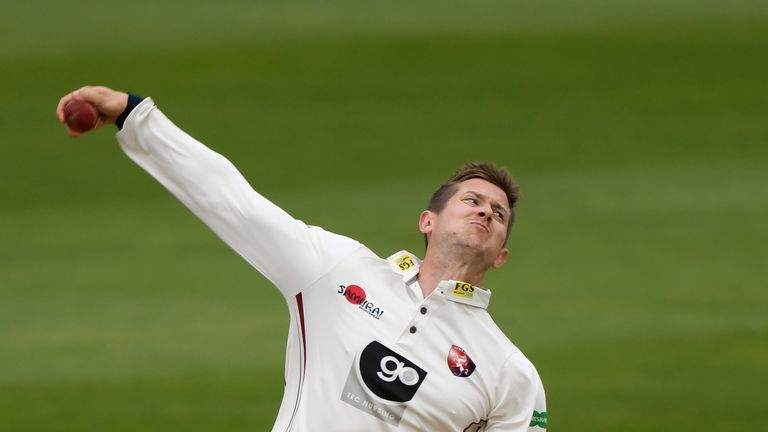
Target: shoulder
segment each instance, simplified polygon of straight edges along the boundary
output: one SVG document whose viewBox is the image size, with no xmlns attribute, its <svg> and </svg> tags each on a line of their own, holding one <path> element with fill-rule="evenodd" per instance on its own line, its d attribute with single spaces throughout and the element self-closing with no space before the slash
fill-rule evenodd
<svg viewBox="0 0 768 432">
<path fill-rule="evenodd" d="M 514 356 L 520 356 L 525 357 L 521 351 L 501 329 L 493 319 L 487 310 L 478 308 L 471 308 L 473 313 L 473 317 L 476 324 L 476 330 L 482 333 L 487 341 L 493 345 L 498 357 L 498 358 L 506 360 Z"/>
<path fill-rule="evenodd" d="M 341 273 L 351 277 L 357 275 L 358 279 L 363 278 L 366 280 L 385 280 L 388 278 L 396 278 L 399 276 L 392 271 L 386 259 L 382 258 L 365 245 L 357 241 L 338 235 L 324 233 L 323 235 L 332 240 L 329 242 L 331 249 L 340 248 L 346 248 L 347 252 L 335 262 L 332 269 L 335 274 Z M 312 227 L 313 230 L 323 230 L 320 228 Z"/>
<path fill-rule="evenodd" d="M 513 385 L 520 388 L 532 388 L 537 386 L 540 380 L 538 373 L 534 365 L 523 352 L 498 326 L 486 310 L 476 312 L 477 319 L 479 324 L 475 331 L 482 332 L 486 350 L 492 349 L 496 374 L 504 381 L 512 381 L 507 385 Z"/>
</svg>

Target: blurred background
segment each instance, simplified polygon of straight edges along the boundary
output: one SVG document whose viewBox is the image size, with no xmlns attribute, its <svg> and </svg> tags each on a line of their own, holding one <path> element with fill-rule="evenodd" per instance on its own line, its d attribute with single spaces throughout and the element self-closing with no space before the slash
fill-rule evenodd
<svg viewBox="0 0 768 432">
<path fill-rule="evenodd" d="M 761 417 L 768 378 L 768 85 L 768 2 L 757 0 L 584 0 L 371 1 L 135 1 L 114 6 L 94 1 L 62 2 L 33 0 L 3 4 L 0 28 L 0 431 L 254 431 L 270 429 L 279 405 L 288 315 L 281 295 L 120 151 L 111 127 L 72 141 L 53 115 L 58 98 L 83 84 L 103 84 L 149 96 L 181 127 L 233 161 L 258 190 L 302 220 L 356 238 L 384 257 L 400 249 L 423 253 L 416 221 L 432 190 L 467 160 L 492 160 L 511 169 L 524 190 L 507 266 L 490 274 L 485 285 L 495 292 L 489 309 L 501 327 L 537 366 L 547 389 L 550 431 L 697 431 L 768 430 Z"/>
</svg>

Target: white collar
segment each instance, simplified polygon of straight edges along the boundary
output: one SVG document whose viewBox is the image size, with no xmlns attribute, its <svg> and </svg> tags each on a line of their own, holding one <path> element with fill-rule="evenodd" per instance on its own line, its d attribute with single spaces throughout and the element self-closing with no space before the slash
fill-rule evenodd
<svg viewBox="0 0 768 432">
<path fill-rule="evenodd" d="M 487 289 L 475 286 L 465 282 L 452 280 L 443 280 L 438 285 L 436 289 L 449 300 L 484 309 L 487 309 L 491 295 L 491 291 Z M 402 276 L 403 281 L 408 284 L 416 278 L 422 261 L 415 255 L 409 252 L 402 250 L 387 258 L 391 270 L 396 273 Z"/>
</svg>

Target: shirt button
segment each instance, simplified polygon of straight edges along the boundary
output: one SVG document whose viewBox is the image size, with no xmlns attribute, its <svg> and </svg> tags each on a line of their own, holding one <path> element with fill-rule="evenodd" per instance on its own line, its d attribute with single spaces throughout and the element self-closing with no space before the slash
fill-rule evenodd
<svg viewBox="0 0 768 432">
<path fill-rule="evenodd" d="M 411 326 L 409 330 L 411 334 L 412 334 L 416 333 L 417 329 L 415 326 Z"/>
<path fill-rule="evenodd" d="M 423 315 L 427 313 L 427 308 L 425 307 L 421 307 L 420 312 Z"/>
</svg>

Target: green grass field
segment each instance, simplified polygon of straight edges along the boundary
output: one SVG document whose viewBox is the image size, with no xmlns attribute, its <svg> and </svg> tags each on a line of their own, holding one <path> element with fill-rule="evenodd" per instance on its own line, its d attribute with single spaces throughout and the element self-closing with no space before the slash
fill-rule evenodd
<svg viewBox="0 0 768 432">
<path fill-rule="evenodd" d="M 495 291 L 490 313 L 537 366 L 547 389 L 550 431 L 768 431 L 758 414 L 764 408 L 768 366 L 768 10 L 764 1 L 566 1 L 386 2 L 250 2 L 231 0 L 208 4 L 138 1 L 119 7 L 85 0 L 74 5 L 43 0 L 6 4 L 0 19 L 0 386 L 0 431 L 257 431 L 270 429 L 281 397 L 287 312 L 280 294 L 120 152 L 110 128 L 73 142 L 53 117 L 58 97 L 82 84 L 104 84 L 150 96 L 177 124 L 235 162 L 255 188 L 303 220 L 358 239 L 384 257 L 402 248 L 423 252 L 416 220 L 433 188 L 467 160 L 492 160 L 511 168 L 524 190 L 508 266 L 489 275 L 486 285 Z"/>
</svg>

